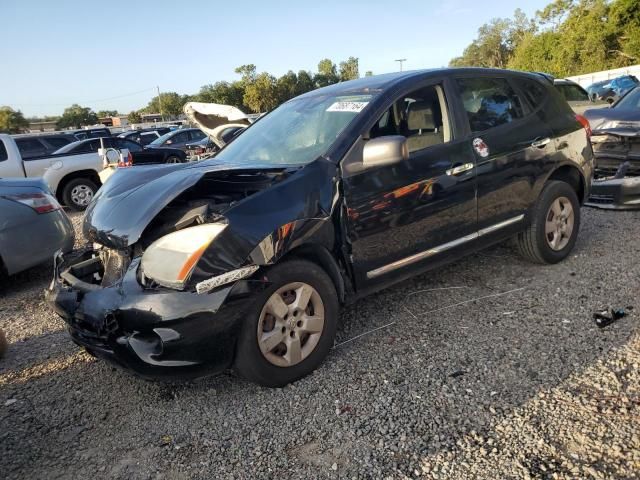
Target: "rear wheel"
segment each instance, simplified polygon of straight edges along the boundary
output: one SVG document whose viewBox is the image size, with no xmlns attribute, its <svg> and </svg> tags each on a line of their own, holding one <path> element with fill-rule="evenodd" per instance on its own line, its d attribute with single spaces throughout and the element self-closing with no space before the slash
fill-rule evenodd
<svg viewBox="0 0 640 480">
<path fill-rule="evenodd" d="M 271 387 L 280 387 L 304 377 L 318 367 L 332 347 L 335 336 L 339 311 L 336 290 L 329 276 L 316 264 L 302 260 L 291 260 L 275 266 L 265 273 L 272 285 L 258 296 L 244 325 L 239 339 L 234 368 L 243 377 L 261 385 Z"/>
<path fill-rule="evenodd" d="M 85 210 L 93 198 L 98 189 L 97 185 L 92 180 L 84 178 L 76 178 L 68 182 L 63 189 L 62 196 L 64 203 L 72 209 L 80 211 Z"/>
<path fill-rule="evenodd" d="M 172 155 L 167 158 L 166 163 L 171 164 L 182 163 L 182 161 L 179 157 L 175 155 Z"/>
<path fill-rule="evenodd" d="M 576 242 L 580 224 L 580 205 L 575 190 L 568 184 L 561 181 L 550 181 L 543 189 L 533 210 L 531 222 L 527 229 L 516 236 L 516 244 L 521 255 L 532 262 L 550 264 L 559 262 L 568 256 Z"/>
</svg>

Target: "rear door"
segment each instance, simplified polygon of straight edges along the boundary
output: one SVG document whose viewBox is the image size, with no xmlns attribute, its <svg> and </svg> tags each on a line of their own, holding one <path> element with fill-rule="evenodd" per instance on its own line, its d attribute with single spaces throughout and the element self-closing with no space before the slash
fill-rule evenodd
<svg viewBox="0 0 640 480">
<path fill-rule="evenodd" d="M 516 230 L 520 228 L 526 213 L 535 200 L 535 183 L 547 170 L 546 164 L 554 161 L 553 156 L 555 151 L 551 129 L 548 125 L 542 109 L 527 102 L 524 94 L 507 76 L 475 75 L 455 78 L 462 112 L 466 112 L 468 139 L 476 155 L 478 230 L 483 235 L 495 231 Z M 534 80 L 531 88 L 537 87 Z M 545 89 L 537 82 L 538 88 Z"/>
<path fill-rule="evenodd" d="M 411 275 L 423 269 L 432 262 L 441 260 L 475 239 L 476 223 L 475 160 L 467 139 L 460 136 L 451 109 L 449 83 L 442 80 L 428 83 L 389 100 L 388 109 L 363 136 L 348 155 L 343 164 L 343 182 L 349 241 L 351 245 L 351 256 L 358 286 L 360 290 Z M 362 160 L 362 150 L 368 138 L 382 137 L 389 135 L 404 135 L 410 151 L 408 160 L 390 165 L 359 170 Z"/>
</svg>

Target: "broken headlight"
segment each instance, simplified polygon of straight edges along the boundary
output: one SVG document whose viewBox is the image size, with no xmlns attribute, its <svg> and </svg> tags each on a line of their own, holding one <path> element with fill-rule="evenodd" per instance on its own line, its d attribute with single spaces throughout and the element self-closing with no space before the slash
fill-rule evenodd
<svg viewBox="0 0 640 480">
<path fill-rule="evenodd" d="M 141 268 L 144 276 L 163 286 L 176 289 L 183 289 L 190 275 L 204 252 L 218 235 L 226 228 L 228 224 L 218 223 L 210 223 L 196 226 L 177 231 L 164 236 L 152 243 L 143 254 L 141 262 Z"/>
</svg>

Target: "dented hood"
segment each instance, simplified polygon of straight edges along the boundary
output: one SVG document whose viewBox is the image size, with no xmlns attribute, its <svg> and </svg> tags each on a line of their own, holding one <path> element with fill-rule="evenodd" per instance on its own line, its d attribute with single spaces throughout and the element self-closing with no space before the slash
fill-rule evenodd
<svg viewBox="0 0 640 480">
<path fill-rule="evenodd" d="M 90 241 L 98 242 L 111 248 L 125 249 L 138 241 L 147 226 L 162 209 L 183 192 L 194 185 L 206 174 L 214 172 L 275 170 L 273 165 L 261 165 L 231 164 L 218 161 L 214 159 L 194 165 L 182 164 L 141 166 L 117 170 L 102 187 L 86 211 L 83 227 L 85 237 Z"/>
</svg>

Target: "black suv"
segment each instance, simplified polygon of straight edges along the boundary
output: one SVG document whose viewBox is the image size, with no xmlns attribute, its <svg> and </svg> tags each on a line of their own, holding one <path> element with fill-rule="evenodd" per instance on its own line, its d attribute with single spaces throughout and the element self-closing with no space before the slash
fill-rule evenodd
<svg viewBox="0 0 640 480">
<path fill-rule="evenodd" d="M 201 163 L 115 172 L 87 209 L 83 231 L 93 246 L 56 258 L 55 278 L 46 294 L 50 304 L 67 322 L 73 340 L 94 354 L 147 377 L 201 376 L 231 367 L 245 377 L 266 386 L 282 386 L 315 370 L 334 344 L 340 306 L 394 283 L 514 236 L 521 254 L 535 263 L 557 263 L 570 254 L 579 231 L 581 205 L 589 193 L 594 159 L 584 118 L 577 118 L 550 80 L 540 75 L 488 69 L 447 69 L 388 74 L 340 83 L 294 98 L 260 119 L 212 159 Z"/>
</svg>

